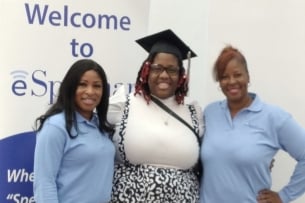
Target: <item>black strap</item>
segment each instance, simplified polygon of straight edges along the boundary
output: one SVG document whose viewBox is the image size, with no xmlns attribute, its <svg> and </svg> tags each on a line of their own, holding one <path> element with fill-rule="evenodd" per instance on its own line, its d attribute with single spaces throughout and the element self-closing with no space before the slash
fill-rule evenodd
<svg viewBox="0 0 305 203">
<path fill-rule="evenodd" d="M 151 95 L 151 100 L 154 102 L 163 109 L 178 120 L 188 127 L 196 136 L 196 137 L 198 136 L 196 132 L 192 126 L 190 125 L 183 119 L 168 107 L 159 100 L 156 98 L 152 96 Z"/>
<path fill-rule="evenodd" d="M 171 115 L 177 119 L 189 128 L 195 135 L 198 141 L 199 146 L 201 145 L 201 141 L 199 136 L 200 135 L 196 133 L 195 129 L 191 127 L 188 123 L 173 111 L 159 100 L 156 98 L 152 96 L 151 95 L 151 100 L 156 103 L 156 104 L 162 108 Z M 196 174 L 200 183 L 201 180 L 203 168 L 202 170 L 202 164 L 200 160 L 201 159 L 199 159 L 194 167 L 194 171 Z"/>
</svg>

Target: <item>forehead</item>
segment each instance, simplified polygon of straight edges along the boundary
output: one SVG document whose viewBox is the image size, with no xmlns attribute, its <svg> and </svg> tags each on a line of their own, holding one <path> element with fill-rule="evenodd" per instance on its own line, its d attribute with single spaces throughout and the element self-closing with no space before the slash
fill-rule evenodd
<svg viewBox="0 0 305 203">
<path fill-rule="evenodd" d="M 233 71 L 246 71 L 246 68 L 244 64 L 240 61 L 237 59 L 233 59 L 229 61 L 225 68 L 224 72 Z"/>
<path fill-rule="evenodd" d="M 175 55 L 168 53 L 158 53 L 154 58 L 153 63 L 165 63 L 178 64 L 178 59 Z"/>
<path fill-rule="evenodd" d="M 80 79 L 83 80 L 93 80 L 102 81 L 102 79 L 98 73 L 94 70 L 89 70 L 85 72 L 84 72 Z"/>
</svg>

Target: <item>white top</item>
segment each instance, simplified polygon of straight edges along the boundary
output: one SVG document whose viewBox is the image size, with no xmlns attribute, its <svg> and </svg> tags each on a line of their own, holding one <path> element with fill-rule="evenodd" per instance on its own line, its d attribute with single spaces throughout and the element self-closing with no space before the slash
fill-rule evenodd
<svg viewBox="0 0 305 203">
<path fill-rule="evenodd" d="M 130 103 L 126 129 L 123 140 L 124 152 L 127 160 L 133 164 L 144 164 L 183 169 L 190 169 L 196 164 L 199 156 L 199 147 L 197 138 L 191 130 L 152 101 L 148 104 L 141 95 L 134 96 L 132 92 L 130 95 Z M 123 113 L 125 106 L 126 99 L 126 94 L 122 86 L 110 100 L 110 104 L 108 114 L 108 118 L 110 122 L 116 125 L 116 131 L 113 138 L 115 144 L 118 152 L 120 150 L 118 146 L 121 139 L 119 135 Z M 191 125 L 193 127 L 190 111 L 186 105 L 178 105 L 173 96 L 169 98 L 161 101 Z M 199 135 L 202 136 L 203 132 L 203 118 L 200 106 L 195 102 L 193 101 L 199 121 Z M 115 155 L 118 162 L 123 162 L 124 158 L 120 156 L 120 152 Z"/>
</svg>

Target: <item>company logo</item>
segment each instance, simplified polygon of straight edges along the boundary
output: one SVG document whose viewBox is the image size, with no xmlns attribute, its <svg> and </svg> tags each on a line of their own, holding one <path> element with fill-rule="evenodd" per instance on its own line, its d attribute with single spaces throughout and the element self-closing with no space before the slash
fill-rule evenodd
<svg viewBox="0 0 305 203">
<path fill-rule="evenodd" d="M 48 79 L 47 71 L 38 69 L 33 71 L 32 73 L 22 70 L 15 70 L 10 73 L 11 77 L 12 77 L 13 81 L 11 85 L 11 90 L 14 95 L 20 97 L 26 96 L 39 97 L 48 97 L 48 105 L 53 104 L 57 96 L 57 91 L 62 81 L 56 80 L 52 80 Z M 134 88 L 134 83 L 127 83 L 125 84 L 121 82 L 117 82 L 113 84 L 109 84 L 110 95 L 114 94 L 119 87 L 123 85 L 125 86 L 125 92 L 130 93 Z"/>
<path fill-rule="evenodd" d="M 25 79 L 28 74 L 26 71 L 20 70 L 15 70 L 17 71 L 12 71 L 11 74 L 13 77 L 14 78 L 20 78 Z"/>
<path fill-rule="evenodd" d="M 61 81 L 48 80 L 47 77 L 47 72 L 44 70 L 35 70 L 31 73 L 29 73 L 23 70 L 15 70 L 10 73 L 13 79 L 12 85 L 11 86 L 11 90 L 13 94 L 20 97 L 23 96 L 27 96 L 42 97 L 47 96 L 48 98 L 48 103 L 51 104 L 53 103 L 56 96 L 56 93 L 55 93 L 60 85 Z"/>
</svg>

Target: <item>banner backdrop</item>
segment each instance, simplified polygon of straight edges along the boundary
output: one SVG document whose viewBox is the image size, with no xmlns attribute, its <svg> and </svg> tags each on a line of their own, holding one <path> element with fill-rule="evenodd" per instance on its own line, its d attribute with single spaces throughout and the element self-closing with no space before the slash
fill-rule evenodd
<svg viewBox="0 0 305 203">
<path fill-rule="evenodd" d="M 42 114 L 54 102 L 60 82 L 67 70 L 76 60 L 83 58 L 91 58 L 98 62 L 105 70 L 108 76 L 111 93 L 120 85 L 124 84 L 130 90 L 133 86 L 137 72 L 146 54 L 133 40 L 143 36 L 147 33 L 149 6 L 149 1 L 138 0 L 126 1 L 113 0 L 63 1 L 40 1 L 0 0 L 0 19 L 1 33 L 0 42 L 1 46 L 0 51 L 0 81 L 1 86 L 0 121 L 1 125 L 0 132 L 0 202 L 30 203 L 34 202 L 32 189 L 33 175 L 33 158 L 35 139 L 33 128 L 35 118 Z"/>
</svg>

